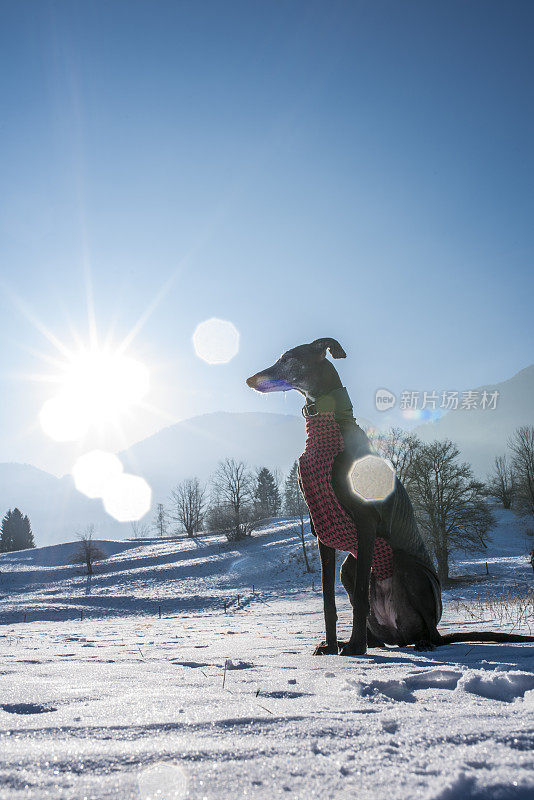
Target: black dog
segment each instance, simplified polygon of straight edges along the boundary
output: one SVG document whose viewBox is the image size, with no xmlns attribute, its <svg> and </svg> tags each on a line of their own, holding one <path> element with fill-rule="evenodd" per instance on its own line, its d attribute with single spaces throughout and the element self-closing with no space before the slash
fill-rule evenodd
<svg viewBox="0 0 534 800">
<path fill-rule="evenodd" d="M 315 649 L 316 654 L 335 654 L 364 655 L 368 646 L 405 645 L 413 644 L 419 649 L 431 649 L 437 645 L 466 641 L 491 642 L 519 642 L 534 641 L 534 637 L 490 632 L 455 633 L 441 636 L 437 629 L 442 611 L 440 583 L 416 523 L 412 505 L 402 483 L 396 478 L 392 479 L 392 490 L 383 499 L 366 501 L 355 490 L 349 478 L 353 465 L 373 452 L 368 438 L 353 417 L 350 400 L 332 363 L 326 359 L 326 350 L 335 358 L 346 358 L 344 350 L 335 339 L 325 338 L 287 350 L 274 365 L 249 378 L 246 384 L 260 392 L 284 391 L 295 389 L 305 396 L 304 417 L 323 419 L 338 436 L 341 444 L 332 464 L 328 490 L 333 491 L 336 504 L 357 533 L 357 557 L 350 553 L 341 566 L 341 579 L 353 607 L 353 624 L 351 637 L 347 643 L 338 643 L 336 629 L 337 616 L 335 602 L 335 548 L 324 543 L 321 530 L 315 531 L 319 510 L 329 507 L 316 498 L 316 519 L 310 507 L 311 532 L 317 535 L 321 561 L 326 640 Z M 391 573 L 385 578 L 375 576 L 376 554 L 379 543 L 391 555 Z M 308 503 L 316 488 L 302 485 Z"/>
</svg>

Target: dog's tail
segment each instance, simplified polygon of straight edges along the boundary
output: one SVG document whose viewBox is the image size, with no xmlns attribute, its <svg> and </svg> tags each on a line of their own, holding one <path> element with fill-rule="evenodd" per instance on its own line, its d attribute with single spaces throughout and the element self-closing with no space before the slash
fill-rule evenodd
<svg viewBox="0 0 534 800">
<path fill-rule="evenodd" d="M 439 638 L 435 644 L 439 645 L 446 645 L 454 643 L 469 642 L 506 643 L 534 642 L 534 636 L 487 631 L 483 632 L 477 631 L 461 632 L 445 634 L 445 635 L 438 634 Z"/>
</svg>

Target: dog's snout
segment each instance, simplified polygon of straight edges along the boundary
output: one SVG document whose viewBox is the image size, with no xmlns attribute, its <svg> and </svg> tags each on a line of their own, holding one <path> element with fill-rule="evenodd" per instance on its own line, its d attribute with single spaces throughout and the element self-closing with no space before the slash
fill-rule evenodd
<svg viewBox="0 0 534 800">
<path fill-rule="evenodd" d="M 274 367 L 272 367 L 266 370 L 257 373 L 246 380 L 247 385 L 257 391 L 262 393 L 266 393 L 280 391 L 287 391 L 293 387 L 283 379 L 277 376 Z"/>
<path fill-rule="evenodd" d="M 266 391 L 268 384 L 268 376 L 263 372 L 258 372 L 246 380 L 247 385 L 251 388 L 257 391 L 262 392 Z"/>
</svg>

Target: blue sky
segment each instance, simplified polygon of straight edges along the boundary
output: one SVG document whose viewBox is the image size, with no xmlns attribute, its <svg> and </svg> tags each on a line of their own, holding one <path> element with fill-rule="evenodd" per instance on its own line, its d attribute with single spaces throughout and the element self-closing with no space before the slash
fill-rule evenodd
<svg viewBox="0 0 534 800">
<path fill-rule="evenodd" d="M 534 8 L 530 2 L 231 2 L 18 1 L 0 3 L 0 155 L 1 377 L 0 460 L 22 460 L 59 472 L 68 470 L 73 447 L 48 443 L 35 422 L 40 408 L 51 386 L 21 376 L 54 370 L 42 359 L 55 351 L 30 316 L 68 345 L 74 329 L 87 340 L 87 295 L 92 295 L 98 331 L 122 339 L 157 297 L 159 301 L 134 340 L 130 350 L 151 369 L 150 409 L 124 422 L 125 444 L 176 420 L 215 410 L 299 412 L 298 395 L 259 397 L 243 381 L 291 346 L 322 336 L 338 337 L 350 357 L 339 366 L 358 413 L 372 417 L 374 389 L 462 389 L 506 379 L 533 361 L 533 73 Z M 239 355 L 227 366 L 211 367 L 195 358 L 190 339 L 196 324 L 212 315 L 233 321 L 242 335 Z"/>
</svg>

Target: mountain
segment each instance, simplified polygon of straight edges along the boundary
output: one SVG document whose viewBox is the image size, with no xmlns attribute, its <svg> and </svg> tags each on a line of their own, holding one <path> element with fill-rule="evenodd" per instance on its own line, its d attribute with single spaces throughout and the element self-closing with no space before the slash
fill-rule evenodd
<svg viewBox="0 0 534 800">
<path fill-rule="evenodd" d="M 534 365 L 530 365 L 505 382 L 477 387 L 472 391 L 477 393 L 479 404 L 484 390 L 490 395 L 497 390 L 499 394 L 496 409 L 458 409 L 450 411 L 439 420 L 416 427 L 413 431 L 424 441 L 451 439 L 459 446 L 462 458 L 471 463 L 477 476 L 483 480 L 492 468 L 495 455 L 504 454 L 507 450 L 507 440 L 519 425 L 534 425 Z"/>
<path fill-rule="evenodd" d="M 196 476 L 203 482 L 207 482 L 220 460 L 229 457 L 244 461 L 251 467 L 265 466 L 286 473 L 304 448 L 305 424 L 301 417 L 260 412 L 238 413 L 217 412 L 185 420 L 166 428 L 119 453 L 126 471 L 145 477 L 153 491 L 153 503 L 167 503 L 171 489 L 184 478 Z M 90 500 L 76 490 L 70 475 L 59 479 L 28 464 L 0 464 L 0 515 L 16 505 L 30 517 L 37 544 L 42 545 L 72 540 L 75 532 L 94 522 L 98 538 L 124 538 L 132 534 L 131 525 L 118 523 L 106 514 L 100 500 Z M 534 368 L 533 364 L 505 382 L 475 388 L 480 399 L 482 392 L 500 392 L 496 410 L 452 410 L 438 421 L 416 427 L 415 431 L 424 441 L 449 438 L 459 445 L 463 458 L 471 463 L 479 477 L 484 478 L 492 465 L 494 456 L 505 452 L 507 439 L 520 424 L 534 424 Z"/>
<path fill-rule="evenodd" d="M 250 467 L 265 466 L 286 473 L 304 448 L 305 436 L 305 424 L 303 419 L 297 416 L 255 412 L 233 413 L 217 412 L 192 418 L 170 426 L 147 438 L 118 454 L 126 470 L 144 476 L 153 489 L 155 502 L 165 502 L 174 485 L 185 478 L 197 476 L 201 482 L 206 482 L 216 468 L 219 461 L 227 457 L 246 462 Z"/>
<path fill-rule="evenodd" d="M 131 525 L 118 523 L 105 513 L 100 500 L 91 500 L 77 491 L 70 476 L 59 478 L 30 465 L 14 463 L 0 463 L 0 517 L 10 508 L 17 507 L 29 517 L 37 547 L 75 539 L 77 531 L 81 531 L 89 524 L 93 523 L 100 536 L 123 537 L 131 534 Z"/>
<path fill-rule="evenodd" d="M 213 413 L 183 421 L 166 428 L 134 445 L 119 455 L 126 471 L 145 477 L 153 491 L 153 503 L 167 503 L 171 489 L 184 478 L 196 476 L 204 483 L 208 480 L 220 460 L 229 457 L 245 461 L 250 467 L 267 466 L 285 473 L 304 448 L 305 432 L 304 420 L 296 416 L 261 413 Z M 130 523 L 118 523 L 104 511 L 101 500 L 91 500 L 76 490 L 71 475 L 59 478 L 27 464 L 3 463 L 0 467 L 0 516 L 16 506 L 29 516 L 37 545 L 42 546 L 71 540 L 90 523 L 94 524 L 97 538 L 123 538 L 133 535 Z M 151 521 L 152 511 L 142 521 Z"/>
</svg>

